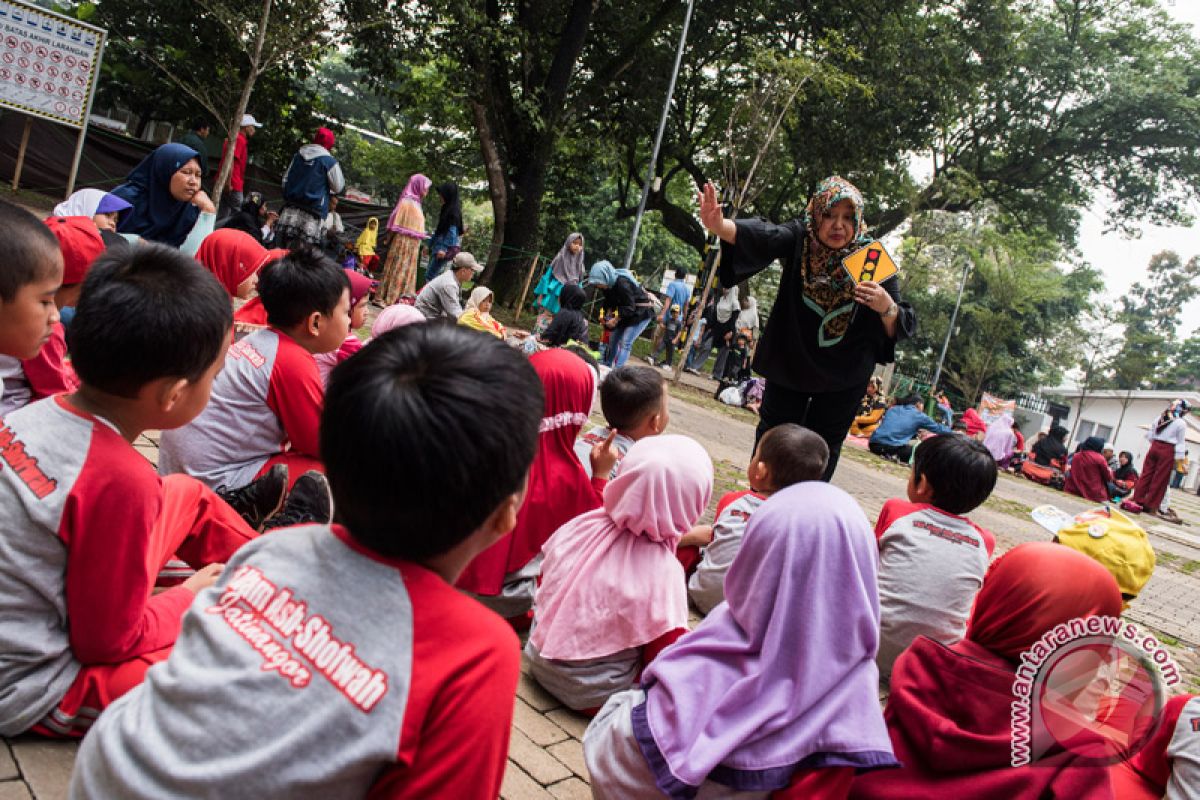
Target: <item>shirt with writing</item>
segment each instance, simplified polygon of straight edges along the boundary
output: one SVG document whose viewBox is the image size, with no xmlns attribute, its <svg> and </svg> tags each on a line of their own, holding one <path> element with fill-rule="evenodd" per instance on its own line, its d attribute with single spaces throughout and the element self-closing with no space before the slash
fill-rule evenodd
<svg viewBox="0 0 1200 800">
<path fill-rule="evenodd" d="M 162 483 L 151 465 L 106 421 L 76 410 L 60 395 L 33 403 L 8 415 L 0 426 L 0 735 L 15 735 L 43 719 L 64 696 L 83 664 L 115 663 L 171 645 L 178 634 L 182 614 L 194 596 L 181 586 L 151 596 L 152 587 L 145 564 L 152 528 L 163 504 Z"/>
<path fill-rule="evenodd" d="M 255 332 L 230 347 L 223 368 L 214 381 L 209 403 L 199 416 L 183 428 L 163 432 L 160 443 L 159 468 L 160 474 L 187 473 L 214 488 L 238 488 L 251 482 L 270 458 L 290 446 L 290 451 L 318 459 L 319 420 L 324 398 L 324 385 L 312 355 L 287 335 L 269 328 Z"/>
<path fill-rule="evenodd" d="M 307 526 L 260 538 L 238 550 L 216 585 L 200 593 L 184 619 L 183 631 L 169 660 L 151 669 L 144 683 L 112 705 L 88 735 L 76 761 L 72 798 L 150 798 L 200 796 L 319 798 L 496 798 L 504 770 L 519 666 L 518 640 L 504 621 L 421 566 L 372 554 L 339 527 Z"/>
<path fill-rule="evenodd" d="M 896 658 L 921 634 L 949 646 L 962 638 L 974 598 L 980 587 L 995 545 L 994 535 L 963 517 L 952 515 L 928 504 L 892 499 L 885 503 L 875 527 L 880 549 L 878 578 L 881 619 L 880 647 L 878 657 L 881 674 L 888 675 Z"/>
</svg>

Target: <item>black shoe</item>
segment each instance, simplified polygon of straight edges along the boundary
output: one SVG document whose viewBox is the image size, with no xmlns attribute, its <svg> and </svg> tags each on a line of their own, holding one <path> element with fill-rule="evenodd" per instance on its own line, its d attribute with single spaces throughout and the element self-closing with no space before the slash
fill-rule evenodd
<svg viewBox="0 0 1200 800">
<path fill-rule="evenodd" d="M 327 480 L 322 473 L 312 470 L 303 474 L 294 484 L 281 510 L 265 522 L 263 526 L 264 531 L 282 527 L 313 523 L 326 524 L 332 520 L 333 504 L 330 488 Z"/>
<path fill-rule="evenodd" d="M 229 505 L 255 530 L 261 530 L 265 521 L 280 510 L 284 504 L 289 478 L 287 465 L 277 463 L 261 477 L 241 488 L 230 490 L 223 488 L 217 489 L 216 494 Z"/>
</svg>

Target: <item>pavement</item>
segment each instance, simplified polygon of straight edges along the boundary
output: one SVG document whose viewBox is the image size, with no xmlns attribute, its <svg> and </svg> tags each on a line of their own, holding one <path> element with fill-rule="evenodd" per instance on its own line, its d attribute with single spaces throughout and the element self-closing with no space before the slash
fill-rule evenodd
<svg viewBox="0 0 1200 800">
<path fill-rule="evenodd" d="M 1141 518 L 1159 557 L 1154 575 L 1126 617 L 1158 633 L 1176 658 L 1185 676 L 1183 691 L 1200 692 L 1200 517 L 1200 497 L 1175 491 L 1172 504 L 1187 524 L 1176 526 L 1147 517 Z M 541 800 L 591 797 L 581 743 L 588 719 L 563 707 L 531 678 L 524 663 L 516 695 L 508 764 L 500 795 L 503 800 Z M 738 476 L 744 473 L 754 441 L 754 417 L 749 413 L 704 402 L 696 392 L 686 400 L 672 393 L 670 432 L 692 436 L 705 445 L 716 464 L 719 484 L 713 498 L 738 486 Z M 0 742 L 0 800 L 54 800 L 65 797 L 77 744 L 24 736 Z M 1048 540 L 1049 534 L 1029 518 L 1029 509 L 1047 502 L 1074 513 L 1089 508 L 1086 502 L 1013 476 L 1002 475 L 992 498 L 970 517 L 997 535 L 997 554 L 1023 541 Z M 872 456 L 860 445 L 848 443 L 833 482 L 855 496 L 872 520 L 887 499 L 904 495 L 908 469 Z M 153 462 L 157 462 L 157 435 L 141 436 L 134 446 Z M 711 393 L 714 383 L 688 375 L 687 385 Z"/>
</svg>

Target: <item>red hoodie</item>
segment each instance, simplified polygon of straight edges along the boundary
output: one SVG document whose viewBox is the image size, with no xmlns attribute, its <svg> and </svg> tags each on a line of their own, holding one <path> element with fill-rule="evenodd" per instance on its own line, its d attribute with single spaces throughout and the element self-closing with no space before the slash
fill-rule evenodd
<svg viewBox="0 0 1200 800">
<path fill-rule="evenodd" d="M 1106 768 L 1077 765 L 1078 756 L 1061 751 L 1030 766 L 1015 768 L 1011 766 L 1011 706 L 1013 699 L 1014 670 L 1009 662 L 967 639 L 950 648 L 921 636 L 897 660 L 891 680 L 891 691 L 885 715 L 896 756 L 904 768 L 863 774 L 855 779 L 849 797 L 862 799 L 923 800 L 930 798 L 959 798 L 975 800 L 1012 800 L 1016 798 L 1083 798 L 1101 800 L 1114 797 Z"/>
<path fill-rule="evenodd" d="M 1065 492 L 1097 502 L 1103 503 L 1108 501 L 1108 483 L 1113 480 L 1112 472 L 1102 454 L 1087 450 L 1079 450 L 1071 460 L 1070 471 L 1063 486 Z"/>
</svg>

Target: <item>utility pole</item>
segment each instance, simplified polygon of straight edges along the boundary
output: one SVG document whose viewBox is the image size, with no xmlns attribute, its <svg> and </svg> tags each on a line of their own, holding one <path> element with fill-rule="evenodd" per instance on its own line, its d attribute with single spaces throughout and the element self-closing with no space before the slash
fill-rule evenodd
<svg viewBox="0 0 1200 800">
<path fill-rule="evenodd" d="M 655 169 L 670 110 L 677 78 L 680 68 L 694 6 L 694 0 L 688 0 L 686 11 L 675 60 L 657 133 L 655 138 L 644 184 L 623 266 L 626 270 L 630 269 L 649 193 L 655 178 Z"/>
<path fill-rule="evenodd" d="M 973 264 L 969 258 L 964 260 L 963 269 L 956 301 L 937 364 L 931 385 L 931 400 L 933 391 L 939 388 L 939 383 L 949 343 L 954 331 L 969 272 Z"/>
</svg>

